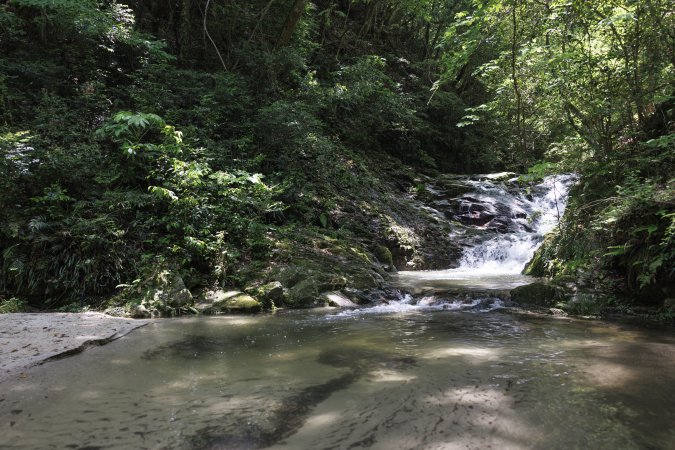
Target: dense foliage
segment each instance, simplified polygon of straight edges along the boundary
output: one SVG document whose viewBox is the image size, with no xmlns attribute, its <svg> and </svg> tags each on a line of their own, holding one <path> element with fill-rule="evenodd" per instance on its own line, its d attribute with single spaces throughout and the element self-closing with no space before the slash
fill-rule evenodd
<svg viewBox="0 0 675 450">
<path fill-rule="evenodd" d="M 559 275 L 589 266 L 626 280 L 636 290 L 669 285 L 673 275 L 675 216 L 672 173 L 674 139 L 675 3 L 661 0 L 564 1 L 428 0 L 181 0 L 136 0 L 123 5 L 113 0 L 10 0 L 0 4 L 0 247 L 3 257 L 0 289 L 52 300 L 102 294 L 142 276 L 144 268 L 158 264 L 170 265 L 194 284 L 203 279 L 239 284 L 241 268 L 276 258 L 272 243 L 299 227 L 318 227 L 369 239 L 369 231 L 341 226 L 337 219 L 361 201 L 368 189 L 381 183 L 387 174 L 409 170 L 467 173 L 507 169 L 545 173 L 576 173 L 579 177 L 563 225 L 542 250 L 537 267 L 540 274 Z"/>
</svg>

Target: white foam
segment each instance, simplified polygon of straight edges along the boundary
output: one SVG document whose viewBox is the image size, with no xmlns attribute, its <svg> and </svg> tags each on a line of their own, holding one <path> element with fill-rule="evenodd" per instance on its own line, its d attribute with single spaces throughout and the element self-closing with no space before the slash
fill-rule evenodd
<svg viewBox="0 0 675 450">
<path fill-rule="evenodd" d="M 405 313 L 415 311 L 456 311 L 469 310 L 477 312 L 484 312 L 505 307 L 499 299 L 493 299 L 492 304 L 485 304 L 483 308 L 473 309 L 478 305 L 485 302 L 486 298 L 479 298 L 471 299 L 470 303 L 465 300 L 456 300 L 450 301 L 443 299 L 436 300 L 435 297 L 423 297 L 415 300 L 410 294 L 400 295 L 399 300 L 389 302 L 389 303 L 361 309 L 355 309 L 345 310 L 332 316 L 334 317 L 352 317 L 367 314 L 380 314 Z"/>
<path fill-rule="evenodd" d="M 497 198 L 502 202 L 513 205 L 529 213 L 530 218 L 536 213 L 541 214 L 540 218 L 531 223 L 532 232 L 501 235 L 466 250 L 460 260 L 460 267 L 450 272 L 459 276 L 476 276 L 520 274 L 541 244 L 544 236 L 556 226 L 565 209 L 567 193 L 574 179 L 571 175 L 548 177 L 544 182 L 534 187 L 535 193 L 531 194 L 531 200 L 523 195 L 514 195 L 501 188 L 481 182 L 474 182 L 477 188 L 487 195 Z"/>
</svg>

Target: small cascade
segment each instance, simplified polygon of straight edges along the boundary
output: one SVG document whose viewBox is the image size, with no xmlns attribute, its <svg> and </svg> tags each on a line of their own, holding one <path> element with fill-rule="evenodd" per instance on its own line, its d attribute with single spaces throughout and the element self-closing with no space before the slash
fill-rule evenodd
<svg viewBox="0 0 675 450">
<path fill-rule="evenodd" d="M 557 224 L 565 209 L 567 193 L 573 180 L 571 176 L 559 176 L 555 178 L 550 177 L 532 188 L 530 194 L 519 190 L 507 190 L 504 185 L 468 180 L 466 184 L 473 184 L 479 196 L 492 198 L 515 224 L 519 224 L 521 229 L 516 232 L 498 234 L 465 250 L 457 272 L 488 274 L 520 274 L 543 240 L 544 236 Z"/>
<path fill-rule="evenodd" d="M 549 177 L 537 185 L 521 187 L 516 174 L 494 174 L 467 176 L 445 176 L 429 189 L 431 198 L 427 202 L 427 209 L 446 218 L 454 223 L 463 226 L 453 231 L 452 238 L 466 246 L 457 268 L 435 271 L 399 272 L 393 284 L 397 288 L 412 292 L 422 293 L 427 289 L 437 289 L 458 293 L 480 293 L 489 297 L 497 291 L 505 291 L 532 282 L 532 278 L 521 273 L 543 241 L 546 234 L 556 226 L 565 209 L 567 194 L 576 177 L 569 175 Z"/>
<path fill-rule="evenodd" d="M 366 314 L 401 313 L 424 310 L 431 311 L 438 311 L 442 310 L 451 311 L 466 311 L 485 312 L 504 307 L 502 302 L 499 298 L 483 297 L 485 296 L 457 298 L 430 296 L 415 298 L 408 293 L 398 293 L 398 299 L 372 307 L 353 309 L 347 309 L 331 317 L 348 317 Z"/>
</svg>

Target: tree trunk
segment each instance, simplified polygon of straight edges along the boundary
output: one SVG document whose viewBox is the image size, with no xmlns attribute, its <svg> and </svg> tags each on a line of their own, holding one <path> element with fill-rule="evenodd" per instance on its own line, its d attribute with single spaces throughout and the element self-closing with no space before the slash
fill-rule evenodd
<svg viewBox="0 0 675 450">
<path fill-rule="evenodd" d="M 288 45 L 293 34 L 296 26 L 309 0 L 296 0 L 290 10 L 282 27 L 280 35 L 277 42 L 276 47 L 278 49 L 285 47 Z"/>
<path fill-rule="evenodd" d="M 370 22 L 372 18 L 378 2 L 380 0 L 371 0 L 368 4 L 365 13 L 362 25 L 358 35 L 359 38 L 364 38 L 368 31 L 370 27 Z"/>
<path fill-rule="evenodd" d="M 188 47 L 190 28 L 190 8 L 191 0 L 183 0 L 181 23 L 180 40 L 180 49 L 179 58 L 182 64 L 185 65 L 187 58 L 189 46 Z"/>
</svg>

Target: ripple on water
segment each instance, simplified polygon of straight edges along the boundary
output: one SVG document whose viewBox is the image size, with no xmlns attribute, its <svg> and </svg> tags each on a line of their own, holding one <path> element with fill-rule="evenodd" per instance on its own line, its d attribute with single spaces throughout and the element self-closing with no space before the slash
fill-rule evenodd
<svg viewBox="0 0 675 450">
<path fill-rule="evenodd" d="M 675 387 L 675 341 L 672 331 L 646 329 L 633 325 L 508 315 L 495 310 L 478 315 L 421 306 L 413 310 L 337 313 L 333 310 L 283 312 L 276 315 L 244 316 L 234 321 L 218 317 L 159 321 L 114 343 L 33 370 L 28 377 L 3 383 L 0 399 L 0 447 L 9 449 L 86 448 L 133 448 L 236 449 L 245 448 L 306 449 L 325 448 L 422 449 L 466 447 L 473 448 L 672 448 Z"/>
</svg>

